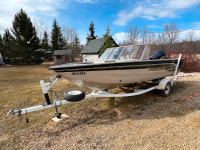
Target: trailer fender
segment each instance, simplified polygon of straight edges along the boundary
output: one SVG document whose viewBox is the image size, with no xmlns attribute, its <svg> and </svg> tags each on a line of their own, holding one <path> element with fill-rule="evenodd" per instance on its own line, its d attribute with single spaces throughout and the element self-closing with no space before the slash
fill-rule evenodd
<svg viewBox="0 0 200 150">
<path fill-rule="evenodd" d="M 161 90 L 165 90 L 166 84 L 169 82 L 171 82 L 169 79 L 165 78 L 163 79 L 162 79 L 156 87 L 156 89 Z"/>
</svg>

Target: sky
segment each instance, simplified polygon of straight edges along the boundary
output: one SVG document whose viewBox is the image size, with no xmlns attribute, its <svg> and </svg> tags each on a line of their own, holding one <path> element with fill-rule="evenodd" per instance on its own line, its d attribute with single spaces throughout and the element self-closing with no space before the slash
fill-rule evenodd
<svg viewBox="0 0 200 150">
<path fill-rule="evenodd" d="M 192 31 L 195 33 L 195 37 L 200 39 L 200 0 L 0 0 L 0 34 L 3 34 L 6 28 L 11 28 L 13 19 L 15 14 L 20 11 L 21 8 L 26 12 L 31 19 L 34 24 L 41 30 L 47 29 L 49 33 L 51 32 L 52 24 L 54 18 L 56 18 L 58 22 L 61 27 L 66 26 L 75 28 L 78 33 L 81 42 L 83 45 L 86 41 L 86 36 L 89 32 L 88 30 L 90 22 L 94 21 L 95 33 L 98 37 L 102 37 L 108 24 L 110 27 L 113 38 L 118 42 L 122 42 L 123 40 L 127 39 L 127 30 L 129 26 L 137 26 L 141 28 L 145 26 L 150 30 L 156 33 L 162 32 L 164 24 L 174 23 L 181 29 L 181 33 L 179 38 L 187 38 L 187 34 Z"/>
</svg>

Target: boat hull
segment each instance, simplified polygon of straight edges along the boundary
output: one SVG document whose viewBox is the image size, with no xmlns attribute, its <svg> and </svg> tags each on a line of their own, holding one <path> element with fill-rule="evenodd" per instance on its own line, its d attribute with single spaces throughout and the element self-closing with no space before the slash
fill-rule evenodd
<svg viewBox="0 0 200 150">
<path fill-rule="evenodd" d="M 81 87 L 88 88 L 92 90 L 107 90 L 126 85 L 134 83 L 139 82 L 157 79 L 162 78 L 173 75 L 173 71 L 169 71 L 163 70 L 159 71 L 149 71 L 149 69 L 132 69 L 128 70 L 123 70 L 103 71 L 95 71 L 75 72 L 64 72 L 60 73 L 60 75 L 68 80 L 73 83 Z"/>
<path fill-rule="evenodd" d="M 104 66 L 95 65 L 95 64 L 85 67 L 60 67 L 55 67 L 55 71 L 63 77 L 70 81 L 71 82 L 81 87 L 86 88 L 93 90 L 107 90 L 122 86 L 144 81 L 149 81 L 151 80 L 164 78 L 168 76 L 172 76 L 174 72 L 176 66 L 177 60 L 168 60 L 162 61 L 158 60 L 160 61 L 147 61 L 143 63 L 139 63 L 135 62 L 131 63 L 129 62 L 128 61 L 129 65 L 124 65 L 121 63 L 117 64 L 115 61 L 115 66 L 114 66 L 107 64 L 108 65 L 103 64 Z M 180 67 L 180 69 L 183 63 L 183 60 L 181 60 Z"/>
</svg>

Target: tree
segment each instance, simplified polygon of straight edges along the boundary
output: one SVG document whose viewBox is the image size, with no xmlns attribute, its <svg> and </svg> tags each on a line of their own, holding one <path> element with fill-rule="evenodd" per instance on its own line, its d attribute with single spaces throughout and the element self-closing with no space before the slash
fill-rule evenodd
<svg viewBox="0 0 200 150">
<path fill-rule="evenodd" d="M 91 34 L 87 35 L 87 39 L 86 37 L 87 41 L 88 44 L 89 42 L 89 41 L 93 40 L 97 38 L 98 37 L 94 35 L 95 31 L 94 29 L 94 25 L 93 21 L 91 21 L 89 29 L 90 33 Z"/>
<path fill-rule="evenodd" d="M 3 51 L 2 56 L 5 58 L 11 58 L 12 56 L 12 47 L 11 49 L 12 41 L 12 36 L 9 31 L 10 30 L 6 29 L 4 34 L 2 42 L 3 46 Z"/>
<path fill-rule="evenodd" d="M 12 31 L 14 38 L 13 53 L 13 57 L 14 57 L 16 61 L 13 63 L 24 63 L 28 64 L 35 63 L 41 63 L 42 61 L 42 56 L 39 50 L 39 38 L 37 37 L 36 30 L 31 21 L 30 17 L 28 17 L 26 13 L 21 9 L 20 12 L 15 15 L 13 22 Z"/>
<path fill-rule="evenodd" d="M 171 24 L 165 24 L 164 27 L 164 35 L 166 36 L 165 39 L 167 43 L 171 44 L 177 41 L 175 40 L 177 39 L 180 32 L 180 29 L 173 23 L 169 23 Z"/>
<path fill-rule="evenodd" d="M 194 39 L 195 35 L 195 31 L 193 30 L 192 30 L 188 32 L 187 35 L 187 40 L 191 42 L 192 41 L 194 41 L 195 37 Z"/>
<path fill-rule="evenodd" d="M 73 44 L 73 46 L 72 51 L 73 49 L 72 54 L 74 58 L 80 56 L 80 52 L 81 50 L 80 45 L 80 41 L 78 36 L 76 33 L 75 38 Z"/>
<path fill-rule="evenodd" d="M 109 25 L 107 25 L 106 32 L 104 35 L 104 37 L 109 37 L 110 35 L 111 28 L 110 30 Z"/>
<path fill-rule="evenodd" d="M 50 52 L 50 48 L 48 40 L 48 35 L 46 29 L 44 32 L 44 35 L 42 39 L 41 47 L 44 53 L 44 58 L 47 60 L 52 60 L 52 53 L 48 53 Z"/>
<path fill-rule="evenodd" d="M 104 35 L 104 37 L 103 37 L 105 41 L 105 43 L 100 50 L 100 54 L 99 55 L 101 56 L 107 48 L 116 47 L 118 46 L 115 42 L 110 34 L 111 28 L 110 30 L 109 25 L 107 25 L 106 32 Z"/>
<path fill-rule="evenodd" d="M 56 20 L 55 18 L 53 22 L 53 27 L 51 36 L 52 42 L 51 40 L 52 48 L 53 52 L 55 50 L 60 50 L 64 48 L 65 44 L 65 42 L 62 34 L 61 29 Z"/>
<path fill-rule="evenodd" d="M 136 44 L 137 43 L 140 36 L 140 34 L 141 30 L 137 27 L 139 26 L 130 26 L 127 31 L 128 33 L 128 34 L 130 41 L 131 44 Z"/>
<path fill-rule="evenodd" d="M 144 44 L 148 42 L 147 38 L 148 40 L 148 31 L 147 26 L 144 26 L 142 30 L 141 31 L 142 44 Z"/>
<path fill-rule="evenodd" d="M 78 61 L 78 60 L 80 57 L 80 52 L 82 48 L 80 44 L 80 41 L 77 33 L 75 28 L 72 28 L 68 26 L 66 28 L 64 25 L 63 30 L 64 39 L 66 43 L 66 44 L 65 48 L 67 49 L 71 49 L 72 51 L 71 56 L 71 60 Z M 77 59 L 77 60 L 74 59 L 78 58 Z"/>
<path fill-rule="evenodd" d="M 78 38 L 77 33 L 75 28 L 70 28 L 69 26 L 65 27 L 64 25 L 63 29 L 64 33 L 64 37 L 66 44 L 66 48 L 68 49 L 72 49 L 73 47 L 76 36 L 77 36 Z"/>
</svg>

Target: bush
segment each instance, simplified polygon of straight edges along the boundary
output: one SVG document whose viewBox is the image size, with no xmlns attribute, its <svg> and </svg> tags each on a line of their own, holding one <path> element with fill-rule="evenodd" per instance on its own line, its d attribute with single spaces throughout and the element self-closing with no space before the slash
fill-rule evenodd
<svg viewBox="0 0 200 150">
<path fill-rule="evenodd" d="M 184 53 L 183 51 L 182 56 L 183 59 L 184 57 L 184 63 L 182 67 L 181 71 L 186 72 L 200 72 L 200 58 L 198 54 Z M 170 53 L 166 53 L 167 58 L 178 58 L 179 54 Z"/>
</svg>

